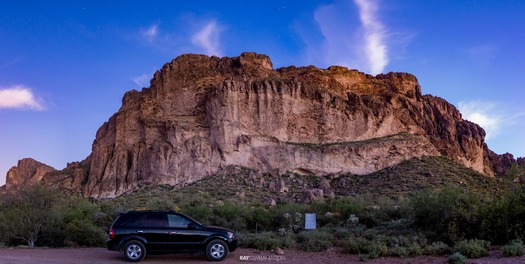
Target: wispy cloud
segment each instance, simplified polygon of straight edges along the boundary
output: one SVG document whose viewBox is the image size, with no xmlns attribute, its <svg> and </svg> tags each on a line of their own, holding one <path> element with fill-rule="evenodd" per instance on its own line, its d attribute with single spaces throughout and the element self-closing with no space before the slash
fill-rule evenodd
<svg viewBox="0 0 525 264">
<path fill-rule="evenodd" d="M 379 14 L 380 6 L 378 0 L 360 0 L 348 1 L 336 0 L 333 4 L 321 6 L 314 11 L 314 25 L 306 25 L 299 22 L 295 24 L 296 29 L 306 45 L 307 63 L 323 66 L 338 65 L 354 68 L 374 74 L 382 73 L 389 62 L 389 35 L 397 35 L 396 42 L 411 40 L 400 33 L 391 33 L 383 23 Z M 406 43 L 397 43 L 399 47 Z"/>
<path fill-rule="evenodd" d="M 209 18 L 196 17 L 193 15 L 182 15 L 176 23 L 170 24 L 164 23 L 161 30 L 160 23 L 141 28 L 135 36 L 141 43 L 170 54 L 193 53 L 201 53 L 211 55 L 222 56 L 222 52 L 220 40 L 225 27 L 215 19 Z"/>
<path fill-rule="evenodd" d="M 503 131 L 521 122 L 525 116 L 525 112 L 516 111 L 495 102 L 475 100 L 476 101 L 463 101 L 458 103 L 458 108 L 464 119 L 474 122 L 484 128 L 486 132 L 486 139 L 489 140 L 498 136 Z"/>
<path fill-rule="evenodd" d="M 155 24 L 149 27 L 145 28 L 143 28 L 140 30 L 140 34 L 142 38 L 150 42 L 154 41 L 157 36 L 158 36 L 159 32 L 158 26 L 159 25 Z"/>
<path fill-rule="evenodd" d="M 220 43 L 220 36 L 222 29 L 215 20 L 211 20 L 205 24 L 205 25 L 192 35 L 191 42 L 195 45 L 203 49 L 207 55 L 212 55 L 221 56 Z"/>
<path fill-rule="evenodd" d="M 149 82 L 151 78 L 152 74 L 145 73 L 139 76 L 135 77 L 134 78 L 133 76 L 132 81 L 140 87 L 147 87 L 149 86 Z"/>
<path fill-rule="evenodd" d="M 473 64 L 477 66 L 488 66 L 493 64 L 497 55 L 498 55 L 499 48 L 497 45 L 489 43 L 482 44 L 462 49 L 459 50 L 466 54 Z"/>
<path fill-rule="evenodd" d="M 0 88 L 0 109 L 19 109 L 24 110 L 28 109 L 35 110 L 44 110 L 45 108 L 41 102 L 42 100 L 37 99 L 31 90 L 31 89 L 21 85 L 14 86 L 5 88 Z"/>
<path fill-rule="evenodd" d="M 378 3 L 374 0 L 353 0 L 358 7 L 360 20 L 364 31 L 365 46 L 363 47 L 368 60 L 368 65 L 371 73 L 376 74 L 381 73 L 389 62 L 388 55 L 388 49 L 385 43 L 385 35 L 386 31 L 384 26 L 378 16 Z"/>
</svg>

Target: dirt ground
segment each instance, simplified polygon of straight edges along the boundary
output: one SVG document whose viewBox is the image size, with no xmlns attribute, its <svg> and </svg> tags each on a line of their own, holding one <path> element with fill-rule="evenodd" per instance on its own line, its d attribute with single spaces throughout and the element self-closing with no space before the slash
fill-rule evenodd
<svg viewBox="0 0 525 264">
<path fill-rule="evenodd" d="M 33 249 L 23 248 L 5 248 L 0 250 L 0 264 L 26 264 L 30 263 L 49 264 L 71 263 L 78 264 L 101 264 L 126 263 L 120 253 L 109 251 L 104 248 L 75 248 L 53 249 L 37 248 Z M 349 255 L 340 253 L 340 251 L 336 249 L 318 253 L 295 251 L 285 251 L 285 254 L 279 256 L 270 251 L 260 251 L 252 249 L 241 248 L 229 254 L 227 258 L 220 263 L 299 263 L 303 264 L 338 263 L 362 263 L 357 255 Z M 140 263 L 211 263 L 202 255 L 177 254 L 175 255 L 148 256 Z M 423 256 L 414 258 L 402 258 L 386 257 L 367 261 L 367 263 L 394 264 L 418 264 L 447 263 L 447 257 L 434 257 Z M 490 256 L 480 259 L 468 260 L 468 263 L 475 264 L 490 264 L 525 263 L 525 257 L 504 258 L 499 252 L 493 251 Z"/>
</svg>

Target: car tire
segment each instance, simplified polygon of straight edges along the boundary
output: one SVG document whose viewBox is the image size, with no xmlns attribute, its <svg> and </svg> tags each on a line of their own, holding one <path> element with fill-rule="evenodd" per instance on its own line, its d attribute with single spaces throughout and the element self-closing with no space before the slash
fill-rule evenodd
<svg viewBox="0 0 525 264">
<path fill-rule="evenodd" d="M 217 240 L 213 240 L 207 245 L 206 250 L 206 252 L 205 252 L 208 259 L 212 261 L 220 261 L 224 259 L 228 254 L 228 247 L 226 243 L 224 241 L 215 239 Z"/>
<path fill-rule="evenodd" d="M 134 240 L 127 242 L 123 248 L 122 252 L 126 260 L 132 262 L 138 262 L 142 260 L 146 255 L 146 250 L 144 244 L 139 241 L 135 240 Z"/>
</svg>

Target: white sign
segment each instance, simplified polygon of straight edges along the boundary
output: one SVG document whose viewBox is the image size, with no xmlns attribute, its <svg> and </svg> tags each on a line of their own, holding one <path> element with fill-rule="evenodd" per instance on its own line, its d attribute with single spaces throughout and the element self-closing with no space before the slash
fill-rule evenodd
<svg viewBox="0 0 525 264">
<path fill-rule="evenodd" d="M 314 213 L 306 213 L 305 216 L 305 229 L 316 229 L 316 214 Z"/>
</svg>

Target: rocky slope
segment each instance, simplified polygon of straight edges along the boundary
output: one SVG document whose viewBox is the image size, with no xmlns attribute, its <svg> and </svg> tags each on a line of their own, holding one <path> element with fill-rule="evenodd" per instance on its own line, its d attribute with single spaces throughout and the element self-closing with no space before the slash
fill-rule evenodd
<svg viewBox="0 0 525 264">
<path fill-rule="evenodd" d="M 406 73 L 390 73 L 373 76 L 338 66 L 322 69 L 311 66 L 298 68 L 293 66 L 274 70 L 269 57 L 253 53 L 244 53 L 237 57 L 210 57 L 202 55 L 183 55 L 166 64 L 154 75 L 149 88 L 127 92 L 124 96 L 121 108 L 98 130 L 91 154 L 85 161 L 72 163 L 64 170 L 22 178 L 12 171 L 23 170 L 23 163 L 9 171 L 7 186 L 37 181 L 83 192 L 84 196 L 101 197 L 114 197 L 145 184 L 159 184 L 182 185 L 197 181 L 215 173 L 230 165 L 242 166 L 277 175 L 288 171 L 306 175 L 322 175 L 346 173 L 365 174 L 391 166 L 414 157 L 445 155 L 465 166 L 489 176 L 506 168 L 505 161 L 516 161 L 494 154 L 484 143 L 485 131 L 477 125 L 462 119 L 460 112 L 452 105 L 440 98 L 422 94 L 416 77 Z"/>
</svg>

